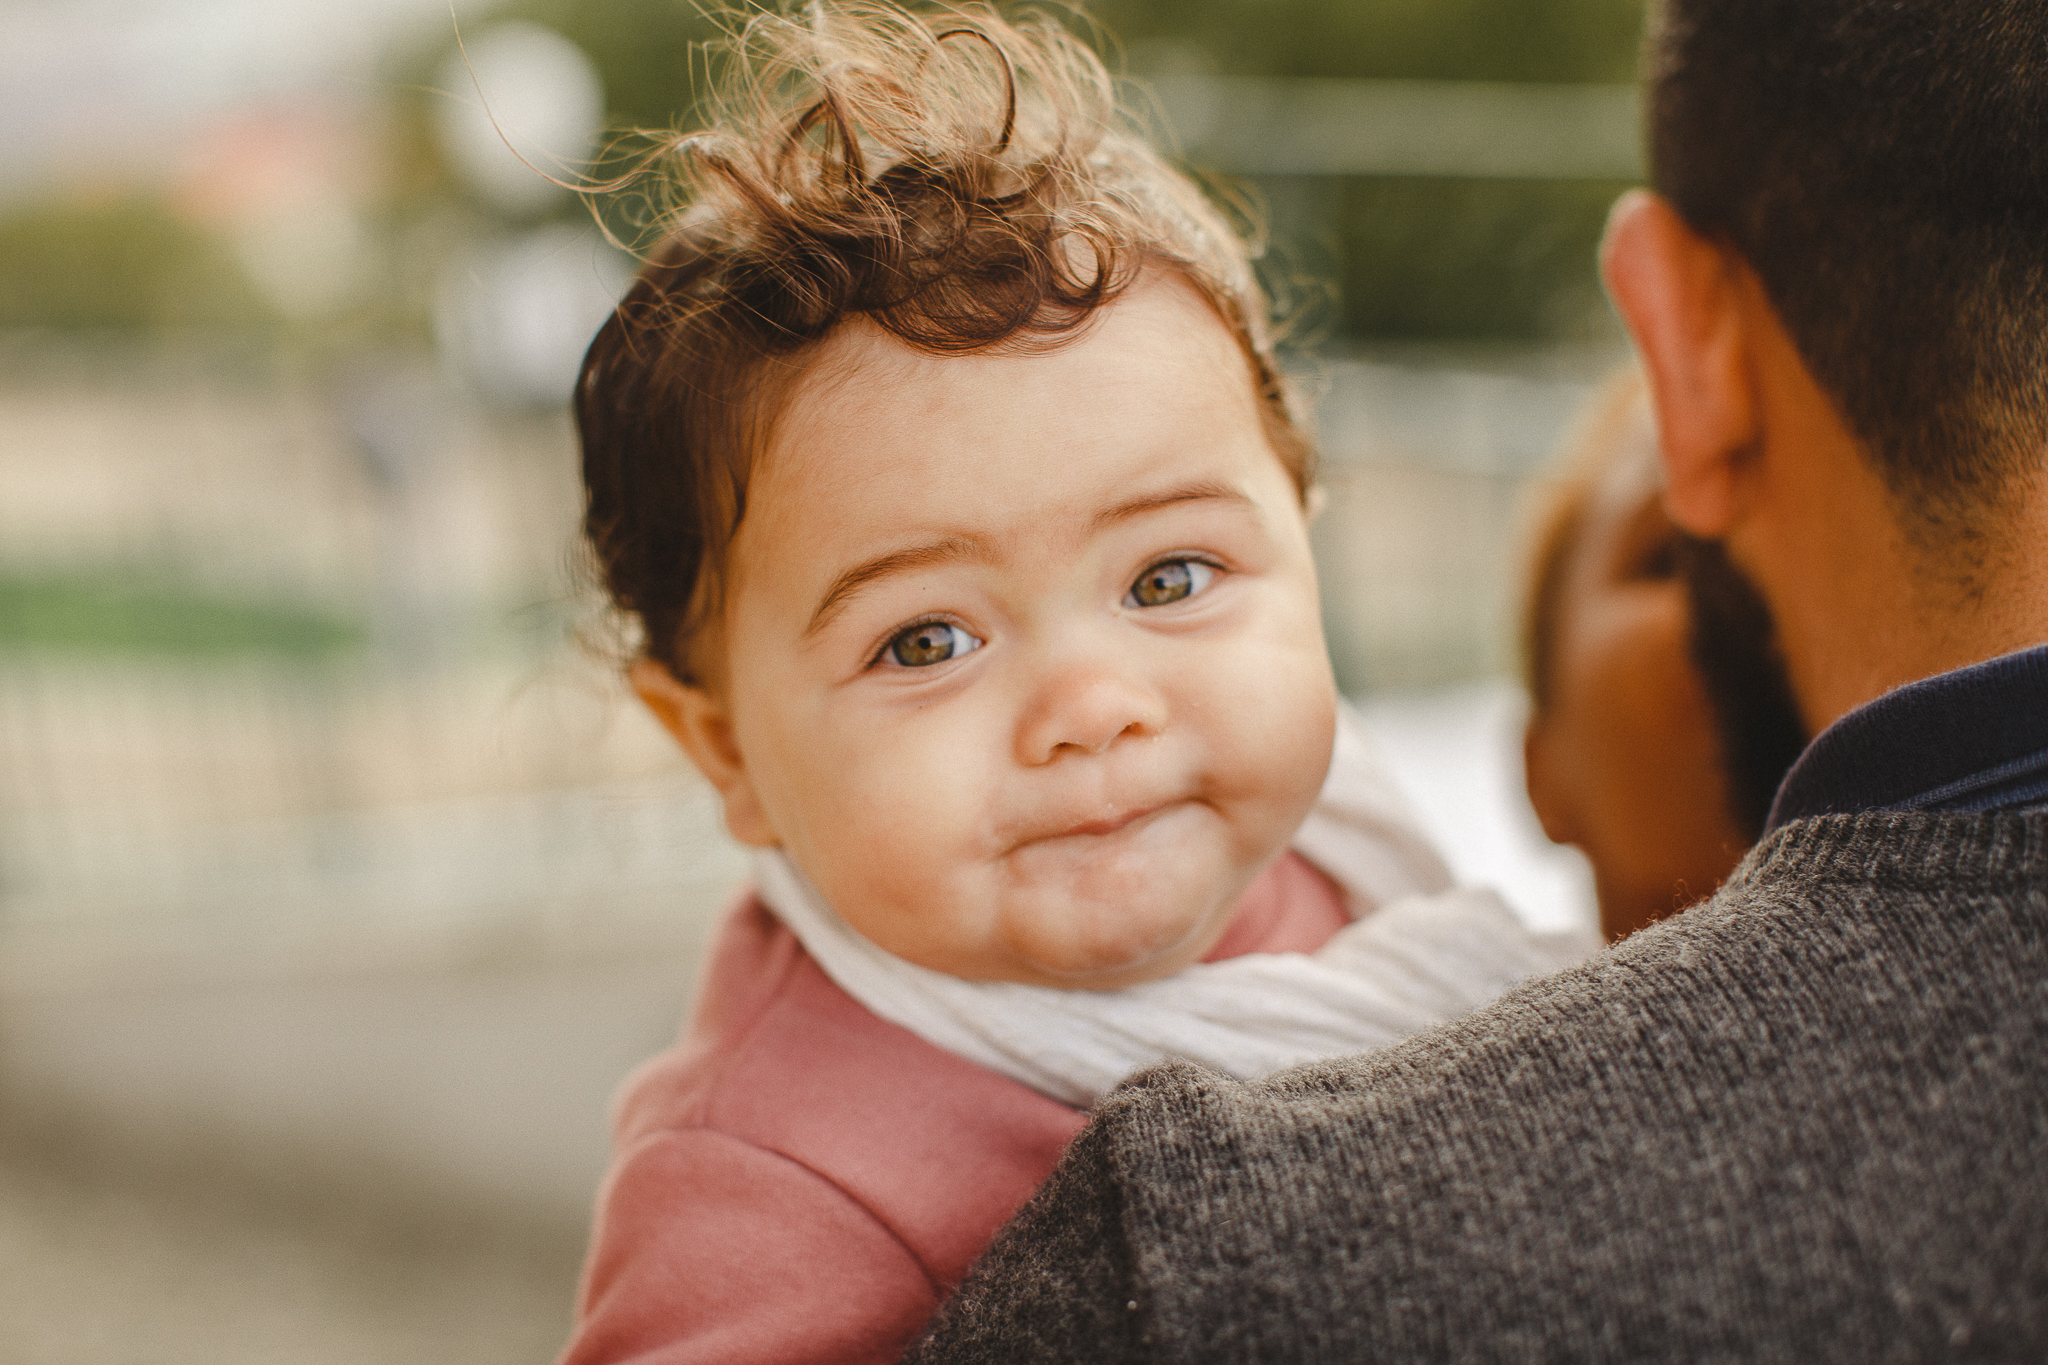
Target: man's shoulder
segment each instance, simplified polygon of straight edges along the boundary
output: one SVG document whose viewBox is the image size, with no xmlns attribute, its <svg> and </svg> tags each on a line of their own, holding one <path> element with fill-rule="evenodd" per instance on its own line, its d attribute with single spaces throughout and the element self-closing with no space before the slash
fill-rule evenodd
<svg viewBox="0 0 2048 1365">
<path fill-rule="evenodd" d="M 1449 1337 L 1524 1342 L 1533 1355 L 1606 1356 L 1624 1339 L 1655 1355 L 1745 1349 L 1764 1314 L 1789 1348 L 1820 1358 L 1882 1358 L 1904 1342 L 1947 1343 L 1954 1332 L 2048 1332 L 2048 1197 L 2030 1151 L 2048 1121 L 2048 814 L 1828 816 L 1780 830 L 1713 900 L 1578 967 L 1517 989 L 1478 1013 L 1371 1056 L 1305 1067 L 1253 1085 L 1169 1067 L 1150 1074 L 1105 1103 L 1100 1117 L 1152 1333 L 1284 1356 L 1320 1334 L 1423 1359 Z M 1247 1294 L 1270 1309 L 1243 1315 Z"/>
<path fill-rule="evenodd" d="M 1102 1114 L 1138 1113 L 1150 1104 L 1200 1104 L 1216 1116 L 1325 1128 L 1335 1120 L 1436 1129 L 1470 1119 L 1471 1132 L 1431 1132 L 1431 1148 L 1457 1152 L 1462 1139 L 1521 1148 L 1521 1138 L 1560 1140 L 1556 1115 L 1527 1115 L 1520 1103 L 1573 1094 L 1607 1097 L 1601 1121 L 1655 1122 L 1676 1120 L 1672 1102 L 1699 1088 L 1722 1093 L 1814 1067 L 1812 1094 L 1857 1058 L 1882 1066 L 1899 1059 L 1891 1035 L 1980 1029 L 1999 1018 L 2016 1025 L 2048 1026 L 2038 1012 L 2048 997 L 2048 808 L 2032 812 L 1961 815 L 1906 813 L 1822 817 L 1790 824 L 1757 849 L 1714 897 L 1567 970 L 1519 986 L 1475 1013 L 1373 1054 L 1310 1064 L 1257 1084 L 1226 1081 L 1182 1067 L 1159 1068 L 1104 1103 Z M 1739 1106 L 1687 1115 L 1688 1126 L 1713 1128 L 1745 1121 Z M 1810 1055 L 1824 1039 L 1835 1046 L 1825 1059 Z"/>
</svg>

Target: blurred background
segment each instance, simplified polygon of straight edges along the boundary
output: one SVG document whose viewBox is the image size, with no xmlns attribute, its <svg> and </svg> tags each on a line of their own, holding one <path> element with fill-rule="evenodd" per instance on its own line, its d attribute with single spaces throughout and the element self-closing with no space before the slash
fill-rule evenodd
<svg viewBox="0 0 2048 1365">
<path fill-rule="evenodd" d="M 596 618 L 573 553 L 578 494 L 565 400 L 582 349 L 631 270 L 578 200 L 521 163 L 575 173 L 620 129 L 687 126 L 710 24 L 685 0 L 0 0 L 0 1359 L 9 1362 L 547 1362 L 563 1340 L 612 1087 L 677 1029 L 708 922 L 743 870 L 702 790 L 586 639 Z M 1584 873 L 1537 835 L 1520 797 L 1511 623 L 1523 508 L 1575 410 L 1626 352 L 1592 265 L 1606 205 L 1640 174 L 1633 79 L 1639 0 L 1103 0 L 1093 7 L 1157 121 L 1191 167 L 1250 187 L 1272 227 L 1265 272 L 1293 318 L 1288 361 L 1318 399 L 1331 504 L 1317 528 L 1333 657 L 1414 795 L 1468 874 L 1502 882 L 1530 920 L 1555 925 L 1587 915 Z"/>
</svg>

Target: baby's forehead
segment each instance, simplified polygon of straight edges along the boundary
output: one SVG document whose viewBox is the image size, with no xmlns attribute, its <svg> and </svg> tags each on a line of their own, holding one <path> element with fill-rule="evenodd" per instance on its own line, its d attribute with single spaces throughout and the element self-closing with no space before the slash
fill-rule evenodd
<svg viewBox="0 0 2048 1365">
<path fill-rule="evenodd" d="M 1046 477 L 1073 466 L 1078 452 L 1101 438 L 1155 446 L 1176 436 L 1190 447 L 1203 431 L 1262 426 L 1261 401 L 1246 355 L 1213 311 L 1183 287 L 1181 291 L 1146 290 L 1106 307 L 1087 326 L 1031 346 L 947 354 L 916 348 L 866 317 L 850 320 L 787 368 L 749 477 L 774 485 L 774 496 L 834 494 L 877 461 L 894 461 L 913 451 L 935 469 L 1001 460 L 1009 468 L 1023 461 Z"/>
<path fill-rule="evenodd" d="M 1180 272 L 1152 267 L 1142 272 L 1114 296 L 1060 330 L 1017 335 L 991 347 L 929 348 L 899 336 L 870 314 L 852 314 L 796 357 L 783 401 L 791 408 L 842 403 L 850 398 L 885 401 L 919 384 L 972 378 L 994 382 L 1004 373 L 1023 377 L 1030 372 L 1017 361 L 1052 360 L 1073 349 L 1131 355 L 1180 364 L 1222 367 L 1250 393 L 1255 387 L 1245 348 L 1215 306 Z"/>
<path fill-rule="evenodd" d="M 916 350 L 865 314 L 850 316 L 793 360 L 781 386 L 779 425 L 831 411 L 886 402 L 908 389 L 937 357 Z M 963 354 L 942 359 L 963 362 L 976 358 Z"/>
<path fill-rule="evenodd" d="M 1207 486 L 1264 519 L 1299 501 L 1294 469 L 1276 450 L 1246 359 L 1214 313 L 1194 316 L 1215 330 L 1210 338 L 1187 323 L 1205 304 L 1162 290 L 1137 293 L 1065 346 L 1024 352 L 935 355 L 912 347 L 868 319 L 847 327 L 808 355 L 752 471 L 735 554 L 744 561 L 768 551 L 812 562 L 852 553 L 858 559 L 903 543 L 969 539 L 1019 555 L 1078 552 L 1144 507 L 1201 502 L 1187 490 Z"/>
</svg>

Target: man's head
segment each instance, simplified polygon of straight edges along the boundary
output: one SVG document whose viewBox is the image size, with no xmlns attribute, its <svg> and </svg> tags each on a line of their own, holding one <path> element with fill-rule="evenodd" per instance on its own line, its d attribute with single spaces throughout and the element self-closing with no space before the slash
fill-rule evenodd
<svg viewBox="0 0 2048 1365">
<path fill-rule="evenodd" d="M 2048 436 L 2048 5 L 2020 0 L 1668 0 L 1650 38 L 1651 145 L 1655 185 L 1696 231 L 1731 245 L 1756 272 L 1816 380 L 1837 404 L 1931 544 L 1953 550 L 1991 519 L 2015 474 L 2037 468 Z"/>
<path fill-rule="evenodd" d="M 981 10 L 914 19 L 895 9 L 828 5 L 798 24 L 766 23 L 773 56 L 735 128 L 699 148 L 699 202 L 591 348 L 578 398 L 589 500 L 587 528 L 615 600 L 644 627 L 634 686 L 719 791 L 735 837 L 784 850 L 852 927 L 904 959 L 958 976 L 1095 988 L 1161 976 L 1196 959 L 1219 939 L 1244 888 L 1285 845 L 1313 801 L 1331 757 L 1335 703 L 1304 516 L 1309 461 L 1274 370 L 1245 248 L 1187 182 L 1138 143 L 1110 136 L 1106 78 L 1091 54 L 1053 27 L 1011 28 Z"/>
<path fill-rule="evenodd" d="M 1674 519 L 1692 534 L 1721 541 L 1776 615 L 1796 695 L 1811 730 L 1896 684 L 2036 641 L 2040 629 L 2038 541 L 2044 445 L 2048 444 L 2048 8 L 1999 0 L 1667 0 L 1648 45 L 1654 196 L 1630 195 L 1617 207 L 1603 256 L 1608 280 L 1643 356 L 1657 408 Z"/>
</svg>

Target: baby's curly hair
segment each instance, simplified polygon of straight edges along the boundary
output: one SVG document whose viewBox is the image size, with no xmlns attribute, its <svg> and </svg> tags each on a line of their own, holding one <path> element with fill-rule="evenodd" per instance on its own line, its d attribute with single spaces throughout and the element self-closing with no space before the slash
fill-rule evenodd
<svg viewBox="0 0 2048 1365">
<path fill-rule="evenodd" d="M 667 140 L 655 166 L 670 201 L 665 231 L 628 293 L 588 349 L 574 398 L 587 498 L 584 531 L 613 604 L 639 624 L 639 650 L 693 682 L 692 642 L 722 604 L 724 558 L 745 510 L 749 467 L 808 351 L 850 317 L 865 317 L 910 347 L 940 355 L 1049 349 L 1074 337 L 1147 266 L 1176 270 L 1211 303 L 1243 348 L 1273 448 L 1305 493 L 1312 476 L 1312 452 L 1277 364 L 1250 246 L 1186 176 L 1169 167 L 1121 114 L 1101 60 L 1053 19 L 1033 12 L 1008 22 L 988 5 L 902 7 L 865 0 L 818 0 L 791 14 L 756 13 L 731 35 L 707 130 Z"/>
</svg>

